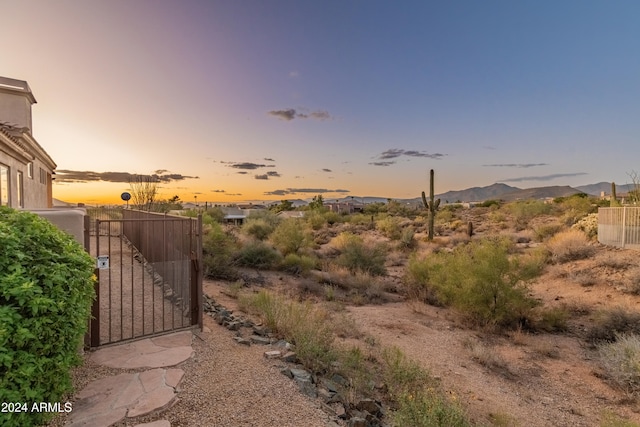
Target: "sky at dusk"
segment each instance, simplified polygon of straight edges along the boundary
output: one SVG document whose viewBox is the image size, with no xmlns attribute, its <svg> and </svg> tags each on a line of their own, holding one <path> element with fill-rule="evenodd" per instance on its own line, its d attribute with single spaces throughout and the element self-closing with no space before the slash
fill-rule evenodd
<svg viewBox="0 0 640 427">
<path fill-rule="evenodd" d="M 555 185 L 577 186 L 605 181 L 630 182 L 629 173 L 640 169 L 640 1 L 618 1 L 491 1 L 340 1 L 92 0 L 1 1 L 0 76 L 26 80 L 34 93 L 33 134 L 58 165 L 53 197 L 70 202 L 117 203 L 133 174 L 158 176 L 162 198 L 179 195 L 184 202 L 304 199 L 321 193 L 325 199 L 353 196 L 413 198 L 428 188 L 429 169 L 436 169 L 436 193 L 501 182 L 521 188 Z"/>
</svg>

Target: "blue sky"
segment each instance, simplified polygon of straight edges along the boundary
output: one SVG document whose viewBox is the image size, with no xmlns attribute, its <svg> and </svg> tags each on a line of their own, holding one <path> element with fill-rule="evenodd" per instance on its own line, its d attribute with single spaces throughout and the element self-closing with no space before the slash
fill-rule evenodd
<svg viewBox="0 0 640 427">
<path fill-rule="evenodd" d="M 400 1 L 68 1 L 28 1 L 4 3 L 0 41 L 3 53 L 0 75 L 28 81 L 39 103 L 33 106 L 35 136 L 59 165 L 54 198 L 92 203 L 115 199 L 128 188 L 130 174 L 155 174 L 160 177 L 163 197 L 178 194 L 183 200 L 220 201 L 349 196 L 416 197 L 428 187 L 428 170 L 436 169 L 436 193 L 502 182 L 522 188 L 550 185 L 581 185 L 603 181 L 630 182 L 628 173 L 640 170 L 640 80 L 640 3 L 633 1 Z"/>
</svg>

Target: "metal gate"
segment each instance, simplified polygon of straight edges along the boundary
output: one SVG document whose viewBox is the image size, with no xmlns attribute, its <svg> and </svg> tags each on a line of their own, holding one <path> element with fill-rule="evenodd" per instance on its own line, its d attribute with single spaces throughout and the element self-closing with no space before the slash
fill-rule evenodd
<svg viewBox="0 0 640 427">
<path fill-rule="evenodd" d="M 130 210 L 110 210 L 102 212 L 100 217 L 93 220 L 95 225 L 92 229 L 91 252 L 97 259 L 96 299 L 93 304 L 90 328 L 90 346 L 94 347 L 202 325 L 202 220 L 200 215 L 197 219 Z"/>
</svg>

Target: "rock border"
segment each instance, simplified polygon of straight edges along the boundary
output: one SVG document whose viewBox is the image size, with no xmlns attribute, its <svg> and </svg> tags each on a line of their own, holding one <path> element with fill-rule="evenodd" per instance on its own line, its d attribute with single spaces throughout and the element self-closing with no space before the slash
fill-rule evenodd
<svg viewBox="0 0 640 427">
<path fill-rule="evenodd" d="M 203 304 L 204 313 L 212 317 L 218 324 L 235 333 L 233 337 L 237 344 L 246 346 L 257 345 L 268 346 L 269 350 L 265 350 L 263 355 L 266 359 L 281 361 L 280 372 L 295 382 L 301 392 L 310 398 L 320 400 L 322 409 L 332 418 L 327 427 L 346 425 L 350 427 L 389 427 L 383 420 L 387 412 L 380 401 L 369 398 L 360 399 L 356 404 L 350 404 L 344 396 L 344 392 L 349 384 L 349 380 L 338 374 L 333 374 L 330 378 L 313 374 L 300 364 L 297 358 L 294 345 L 284 340 L 278 340 L 269 329 L 242 316 L 237 315 L 205 294 Z"/>
</svg>

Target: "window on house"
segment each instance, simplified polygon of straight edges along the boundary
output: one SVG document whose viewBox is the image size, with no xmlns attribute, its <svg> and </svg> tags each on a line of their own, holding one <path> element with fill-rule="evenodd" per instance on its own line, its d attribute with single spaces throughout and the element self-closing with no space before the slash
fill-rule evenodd
<svg viewBox="0 0 640 427">
<path fill-rule="evenodd" d="M 47 172 L 42 168 L 39 169 L 40 175 L 40 183 L 42 184 L 46 184 L 47 182 Z"/>
<path fill-rule="evenodd" d="M 0 205 L 9 205 L 9 170 L 8 166 L 0 164 Z"/>
<path fill-rule="evenodd" d="M 18 170 L 17 175 L 17 206 L 21 208 L 24 208 L 24 187 L 23 172 Z"/>
<path fill-rule="evenodd" d="M 33 162 L 29 162 L 27 165 L 27 174 L 28 178 L 33 178 L 33 174 L 34 168 Z"/>
</svg>

